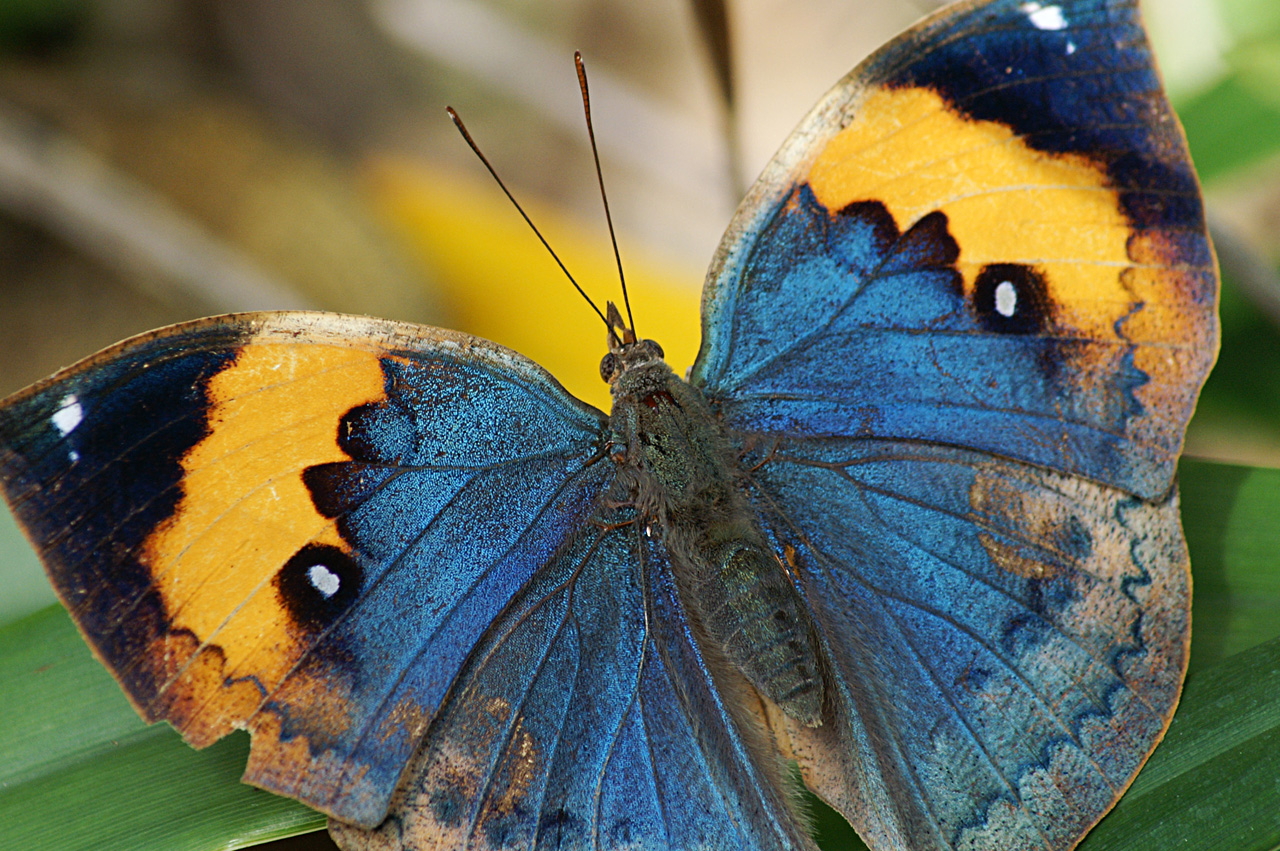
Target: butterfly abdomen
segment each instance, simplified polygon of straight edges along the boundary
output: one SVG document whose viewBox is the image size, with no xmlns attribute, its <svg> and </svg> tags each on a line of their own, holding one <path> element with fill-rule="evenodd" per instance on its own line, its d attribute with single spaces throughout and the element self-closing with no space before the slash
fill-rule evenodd
<svg viewBox="0 0 1280 851">
<path fill-rule="evenodd" d="M 788 715 L 812 727 L 820 723 L 823 692 L 812 629 L 794 587 L 759 527 L 736 482 L 735 458 L 701 393 L 676 377 L 664 363 L 653 362 L 619 377 L 614 390 L 613 428 L 625 477 L 632 479 L 636 506 L 652 534 L 660 533 L 671 558 L 683 599 L 703 633 L 727 661 Z"/>
<path fill-rule="evenodd" d="M 693 552 L 693 558 L 701 561 L 706 573 L 691 595 L 704 629 L 737 668 L 788 714 L 811 727 L 820 723 L 823 691 L 807 619 L 802 614 L 794 593 L 772 554 L 745 534 Z"/>
</svg>

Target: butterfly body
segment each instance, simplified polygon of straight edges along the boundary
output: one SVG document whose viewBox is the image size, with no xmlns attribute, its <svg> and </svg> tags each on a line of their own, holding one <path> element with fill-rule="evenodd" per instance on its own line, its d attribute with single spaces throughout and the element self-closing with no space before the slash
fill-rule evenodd
<svg viewBox="0 0 1280 851">
<path fill-rule="evenodd" d="M 807 786 L 845 815 L 874 851 L 1073 847 L 1130 784 L 1173 717 L 1188 656 L 1190 577 L 1174 474 L 1186 424 L 1217 350 L 1217 276 L 1195 175 L 1131 0 L 966 0 L 924 20 L 843 79 L 796 129 L 739 208 L 711 265 L 703 297 L 703 346 L 685 382 L 617 319 L 602 373 L 614 390 L 611 416 L 578 401 L 529 359 L 466 334 L 351 316 L 275 312 L 217 317 L 130 339 L 0 402 L 0 486 L 86 639 L 147 720 L 167 720 L 198 746 L 240 727 L 254 736 L 245 780 L 327 812 L 332 835 L 347 849 L 793 850 L 813 847 L 792 807 L 780 753 L 796 760 Z"/>
<path fill-rule="evenodd" d="M 701 392 L 674 375 L 649 340 L 620 345 L 610 371 L 613 400 L 611 433 L 620 470 L 615 486 L 621 498 L 635 503 L 638 522 L 648 530 L 659 529 L 691 616 L 732 665 L 789 715 L 807 724 L 820 724 L 823 694 L 817 654 L 803 605 L 745 498 L 737 454 Z"/>
</svg>

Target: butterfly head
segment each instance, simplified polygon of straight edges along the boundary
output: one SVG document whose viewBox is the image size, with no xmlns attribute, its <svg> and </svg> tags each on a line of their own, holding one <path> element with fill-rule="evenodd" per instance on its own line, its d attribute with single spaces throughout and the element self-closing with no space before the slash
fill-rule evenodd
<svg viewBox="0 0 1280 851">
<path fill-rule="evenodd" d="M 600 363 L 600 373 L 603 380 L 613 386 L 615 395 L 627 376 L 633 376 L 645 372 L 652 372 L 656 366 L 661 371 L 670 371 L 664 360 L 664 353 L 660 345 L 654 340 L 645 339 L 628 342 L 620 342 L 604 355 Z"/>
<path fill-rule="evenodd" d="M 608 344 L 609 350 L 600 361 L 600 373 L 602 380 L 611 385 L 614 395 L 629 387 L 641 374 L 671 372 L 665 363 L 663 349 L 655 340 L 637 339 L 633 329 L 625 325 L 616 306 L 610 301 L 607 312 L 609 324 Z"/>
</svg>

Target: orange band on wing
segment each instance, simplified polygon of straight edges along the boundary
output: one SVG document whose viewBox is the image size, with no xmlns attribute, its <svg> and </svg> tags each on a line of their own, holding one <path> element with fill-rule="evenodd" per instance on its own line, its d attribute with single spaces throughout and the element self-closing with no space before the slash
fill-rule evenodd
<svg viewBox="0 0 1280 851">
<path fill-rule="evenodd" d="M 988 263 L 1031 263 L 1045 273 L 1058 320 L 1093 339 L 1114 338 L 1113 324 L 1128 313 L 1134 298 L 1121 284 L 1120 271 L 1133 263 L 1126 249 L 1132 230 L 1121 209 L 1118 194 L 1108 186 L 1104 169 L 1077 155 L 1054 155 L 1034 150 L 1002 123 L 969 119 L 950 108 L 938 93 L 922 88 L 878 89 L 870 93 L 857 109 L 856 118 L 823 148 L 806 177 L 818 200 L 831 211 L 856 201 L 873 200 L 883 202 L 903 232 L 924 215 L 939 209 L 947 215 L 950 232 L 960 246 L 959 265 L 968 294 L 981 268 Z"/>
<path fill-rule="evenodd" d="M 304 649 L 271 579 L 304 543 L 327 543 L 347 549 L 330 519 L 318 513 L 300 475 L 309 465 L 348 460 L 337 441 L 341 418 L 352 408 L 383 397 L 384 379 L 377 355 L 353 348 L 250 343 L 243 348 L 233 365 L 213 378 L 207 391 L 212 404 L 207 417 L 209 436 L 184 456 L 184 496 L 172 519 L 149 539 L 146 558 L 176 634 L 157 639 L 166 646 L 154 648 L 149 660 L 173 680 L 166 698 L 186 705 L 173 720 L 195 742 L 203 738 L 212 719 L 190 724 L 229 677 L 253 675 L 259 686 L 270 691 L 293 666 Z M 217 715 L 242 719 L 252 712 L 262 693 L 251 686 L 242 697 L 219 695 Z M 213 664 L 205 653 L 197 665 L 187 662 L 195 648 L 172 646 L 185 629 L 203 646 L 214 645 L 222 665 Z M 228 707 L 245 701 L 256 701 L 252 706 Z"/>
</svg>

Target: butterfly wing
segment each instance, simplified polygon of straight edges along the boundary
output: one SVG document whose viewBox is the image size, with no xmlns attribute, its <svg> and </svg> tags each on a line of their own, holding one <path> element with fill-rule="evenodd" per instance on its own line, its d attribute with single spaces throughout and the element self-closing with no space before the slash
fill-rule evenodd
<svg viewBox="0 0 1280 851">
<path fill-rule="evenodd" d="M 468 652 L 510 598 L 586 521 L 614 466 L 602 462 L 604 416 L 570 397 L 545 372 L 513 353 L 460 334 L 374 320 L 309 314 L 257 314 L 180 325 L 126 342 L 12 398 L 0 410 L 0 483 L 72 616 L 144 718 L 168 721 L 199 747 L 240 726 L 254 734 L 247 781 L 300 800 L 344 820 L 373 826 L 382 819 L 398 779 Z"/>
<path fill-rule="evenodd" d="M 1186 421 L 1216 352 L 1216 273 L 1194 172 L 1178 125 L 1164 97 L 1133 0 L 1068 0 L 1049 2 L 963 3 L 925 21 L 878 52 L 829 93 L 789 139 L 736 215 L 710 269 L 704 297 L 704 343 L 692 375 L 735 425 L 791 433 L 879 436 L 965 446 L 1099 480 L 1152 499 L 1163 495 L 1171 481 Z"/>
<path fill-rule="evenodd" d="M 703 388 L 744 451 L 752 499 L 809 603 L 830 665 L 832 722 L 812 730 L 786 721 L 807 782 L 851 820 L 873 848 L 1070 847 L 1113 804 L 1164 732 L 1185 671 L 1190 584 L 1172 480 L 1186 422 L 1217 349 L 1216 274 L 1195 178 L 1180 130 L 1162 93 L 1135 6 L 1127 0 L 963 3 L 933 16 L 873 56 L 828 95 L 789 140 L 736 216 L 712 266 L 704 296 L 704 343 L 691 379 Z"/>
<path fill-rule="evenodd" d="M 760 755 L 765 743 L 743 737 L 753 726 L 737 717 L 713 684 L 708 666 L 691 634 L 662 546 L 624 515 L 590 525 L 534 578 L 495 622 L 461 672 L 409 773 L 416 779 L 395 798 L 389 819 L 374 832 L 331 825 L 340 846 L 353 849 L 514 848 L 595 849 L 796 849 L 813 847 L 780 793 L 779 764 Z"/>
<path fill-rule="evenodd" d="M 1162 735 L 1177 699 L 1186 660 L 1190 588 L 1176 495 L 1155 504 L 1086 480 L 965 450 L 841 439 L 776 443 L 753 479 L 753 497 L 779 548 L 794 565 L 830 661 L 831 721 L 816 729 L 790 724 L 791 746 L 812 788 L 849 817 L 872 848 L 1070 848 L 1116 800 Z"/>
</svg>

